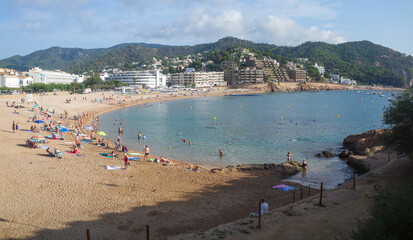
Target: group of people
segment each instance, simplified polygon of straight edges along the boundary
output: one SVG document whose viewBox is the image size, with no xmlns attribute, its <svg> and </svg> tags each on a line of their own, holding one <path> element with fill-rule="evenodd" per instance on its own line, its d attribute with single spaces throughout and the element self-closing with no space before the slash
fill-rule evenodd
<svg viewBox="0 0 413 240">
<path fill-rule="evenodd" d="M 306 161 L 304 160 L 303 160 L 301 165 L 302 169 L 303 167 L 305 171 L 306 170 L 308 169 L 308 165 Z M 287 162 L 291 161 L 292 159 L 292 155 L 289 151 L 287 154 Z"/>
</svg>

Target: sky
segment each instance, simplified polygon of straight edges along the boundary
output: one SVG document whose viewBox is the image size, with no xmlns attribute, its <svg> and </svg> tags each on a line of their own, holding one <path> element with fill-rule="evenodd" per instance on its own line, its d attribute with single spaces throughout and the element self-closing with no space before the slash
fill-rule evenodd
<svg viewBox="0 0 413 240">
<path fill-rule="evenodd" d="M 170 45 L 191 45 L 214 42 L 226 36 L 231 36 L 259 43 L 269 43 L 281 46 L 296 46 L 307 41 L 320 41 L 336 44 L 352 41 L 367 40 L 409 55 L 413 55 L 413 30 L 411 17 L 413 6 L 413 0 L 399 0 L 395 1 L 381 0 L 179 0 L 0 0 L 0 59 L 18 55 L 26 55 L 36 51 L 55 46 L 66 47 L 93 48 L 110 47 L 121 43 L 134 42 L 156 43 Z"/>
</svg>

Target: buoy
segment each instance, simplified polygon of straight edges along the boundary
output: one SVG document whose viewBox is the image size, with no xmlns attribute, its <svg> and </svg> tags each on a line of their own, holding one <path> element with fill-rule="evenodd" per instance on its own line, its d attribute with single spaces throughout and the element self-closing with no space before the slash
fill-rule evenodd
<svg viewBox="0 0 413 240">
<path fill-rule="evenodd" d="M 141 137 L 144 139 L 146 139 L 146 136 Z"/>
<path fill-rule="evenodd" d="M 192 106 L 190 106 L 190 109 L 192 109 Z"/>
<path fill-rule="evenodd" d="M 363 98 L 360 99 L 363 100 Z"/>
<path fill-rule="evenodd" d="M 339 114 L 337 116 L 339 119 Z"/>
<path fill-rule="evenodd" d="M 381 117 L 383 117 L 383 113 L 382 112 Z"/>
<path fill-rule="evenodd" d="M 240 105 L 240 108 L 242 108 L 242 105 Z"/>
<path fill-rule="evenodd" d="M 288 108 L 290 108 L 290 105 L 288 105 Z"/>
<path fill-rule="evenodd" d="M 373 102 L 373 100 L 370 101 Z"/>
<path fill-rule="evenodd" d="M 169 146 L 169 149 L 171 149 L 171 146 Z"/>
<path fill-rule="evenodd" d="M 283 118 L 283 116 L 281 116 L 281 121 Z"/>
<path fill-rule="evenodd" d="M 214 117 L 214 121 L 216 121 L 216 117 Z"/>
</svg>

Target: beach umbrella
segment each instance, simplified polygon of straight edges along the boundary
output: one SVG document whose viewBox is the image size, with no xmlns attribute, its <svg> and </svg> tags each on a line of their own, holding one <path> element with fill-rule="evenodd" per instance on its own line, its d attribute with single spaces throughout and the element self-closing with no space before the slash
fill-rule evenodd
<svg viewBox="0 0 413 240">
<path fill-rule="evenodd" d="M 102 136 L 106 136 L 106 135 L 103 131 L 99 131 L 97 132 L 96 133 L 96 134 Z"/>
<path fill-rule="evenodd" d="M 45 138 L 42 136 L 38 134 L 33 136 L 30 138 L 33 142 L 41 141 L 45 141 Z"/>
<path fill-rule="evenodd" d="M 46 123 L 42 120 L 35 120 L 37 121 L 33 121 L 36 123 Z"/>
<path fill-rule="evenodd" d="M 60 131 L 58 132 L 68 132 L 71 131 L 66 128 L 62 128 L 58 130 Z"/>
<path fill-rule="evenodd" d="M 39 106 L 37 105 L 32 106 L 36 108 Z"/>
<path fill-rule="evenodd" d="M 85 126 L 84 128 L 83 126 L 83 129 L 88 130 L 93 130 L 93 127 L 89 126 Z"/>
</svg>

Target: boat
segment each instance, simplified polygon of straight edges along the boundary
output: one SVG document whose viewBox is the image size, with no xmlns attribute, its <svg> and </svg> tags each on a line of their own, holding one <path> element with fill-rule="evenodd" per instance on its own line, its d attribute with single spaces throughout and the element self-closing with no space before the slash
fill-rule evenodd
<svg viewBox="0 0 413 240">
<path fill-rule="evenodd" d="M 380 97 L 385 97 L 385 95 L 383 94 L 381 94 Z"/>
<path fill-rule="evenodd" d="M 389 97 L 388 100 L 389 101 L 393 101 L 393 98 Z"/>
</svg>

